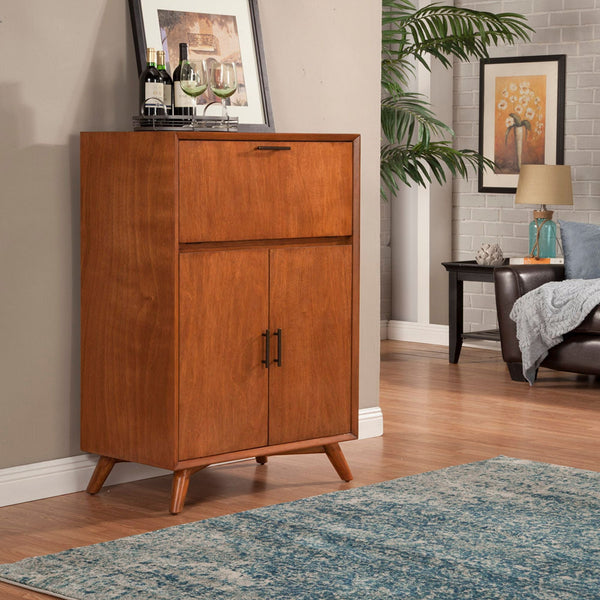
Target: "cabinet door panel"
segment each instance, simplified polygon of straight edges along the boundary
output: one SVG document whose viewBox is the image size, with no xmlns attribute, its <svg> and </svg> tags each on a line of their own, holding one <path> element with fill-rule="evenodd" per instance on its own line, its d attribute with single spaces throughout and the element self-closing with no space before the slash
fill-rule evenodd
<svg viewBox="0 0 600 600">
<path fill-rule="evenodd" d="M 250 141 L 183 141 L 179 143 L 180 153 L 180 242 L 298 238 L 333 236 L 347 236 L 352 234 L 352 193 L 353 177 L 352 144 L 348 142 L 294 142 L 278 141 L 274 143 Z M 266 143 L 268 147 L 283 147 L 283 150 L 257 150 Z"/>
<path fill-rule="evenodd" d="M 179 456 L 182 460 L 266 445 L 268 413 L 268 371 L 261 362 L 264 354 L 265 339 L 262 335 L 268 324 L 268 250 L 217 251 L 182 254 L 180 258 L 180 381 L 179 426 L 180 437 Z"/>
<path fill-rule="evenodd" d="M 350 246 L 323 246 L 271 250 L 270 326 L 272 331 L 282 329 L 282 367 L 272 365 L 270 369 L 269 443 L 273 444 L 347 433 L 351 431 L 351 329 L 352 251 Z"/>
</svg>

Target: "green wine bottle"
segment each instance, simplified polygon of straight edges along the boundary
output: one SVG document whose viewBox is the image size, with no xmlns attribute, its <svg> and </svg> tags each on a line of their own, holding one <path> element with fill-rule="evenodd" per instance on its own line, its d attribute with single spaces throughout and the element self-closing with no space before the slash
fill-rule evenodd
<svg viewBox="0 0 600 600">
<path fill-rule="evenodd" d="M 165 62 L 165 52 L 162 50 L 157 51 L 157 69 L 161 77 L 163 84 L 163 94 L 165 107 L 168 115 L 172 115 L 173 86 L 173 81 L 166 69 Z"/>
<path fill-rule="evenodd" d="M 147 116 L 164 115 L 164 108 L 162 104 L 164 100 L 163 89 L 163 81 L 156 67 L 156 52 L 154 48 L 147 48 L 146 57 L 146 67 L 140 76 L 139 83 L 139 95 L 141 111 L 142 115 Z"/>
</svg>

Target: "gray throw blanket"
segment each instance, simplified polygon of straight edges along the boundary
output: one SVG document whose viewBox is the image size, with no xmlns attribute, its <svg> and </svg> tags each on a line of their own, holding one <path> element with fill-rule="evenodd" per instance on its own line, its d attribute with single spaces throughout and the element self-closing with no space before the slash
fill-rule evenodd
<svg viewBox="0 0 600 600">
<path fill-rule="evenodd" d="M 546 283 L 517 299 L 509 316 L 516 324 L 518 341 L 522 356 L 523 374 L 531 386 L 535 379 L 537 368 L 546 357 L 549 349 L 563 341 L 563 335 L 577 327 L 600 302 L 600 279 L 570 279 L 562 281 Z"/>
</svg>

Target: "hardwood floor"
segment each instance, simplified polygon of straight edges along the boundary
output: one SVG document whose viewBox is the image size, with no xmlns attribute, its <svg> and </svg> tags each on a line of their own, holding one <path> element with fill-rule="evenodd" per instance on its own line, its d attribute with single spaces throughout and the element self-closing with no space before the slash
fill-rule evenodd
<svg viewBox="0 0 600 600">
<path fill-rule="evenodd" d="M 171 477 L 164 477 L 108 487 L 93 497 L 83 492 L 0 508 L 0 562 L 11 562 L 28 556 L 50 553 L 188 522 L 341 489 L 345 489 L 453 465 L 504 455 L 600 471 L 600 383 L 591 378 L 542 369 L 534 386 L 512 382 L 498 352 L 464 347 L 459 364 L 448 364 L 446 347 L 386 341 L 382 343 L 381 396 L 385 433 L 383 437 L 349 442 L 342 446 L 355 478 L 351 483 L 342 483 L 324 455 L 283 456 L 270 458 L 266 466 L 247 461 L 205 469 L 192 476 L 184 512 L 174 517 L 168 513 Z M 38 600 L 47 596 L 0 583 L 0 598 Z"/>
</svg>

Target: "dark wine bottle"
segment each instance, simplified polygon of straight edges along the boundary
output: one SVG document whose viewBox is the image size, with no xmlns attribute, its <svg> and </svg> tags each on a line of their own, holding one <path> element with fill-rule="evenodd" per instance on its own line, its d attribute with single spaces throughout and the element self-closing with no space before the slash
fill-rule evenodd
<svg viewBox="0 0 600 600">
<path fill-rule="evenodd" d="M 163 84 L 163 94 L 165 107 L 168 115 L 172 115 L 173 113 L 172 109 L 173 95 L 173 80 L 166 70 L 165 61 L 165 52 L 160 49 L 157 53 L 157 69 L 161 77 Z"/>
<path fill-rule="evenodd" d="M 174 110 L 175 115 L 194 116 L 195 101 L 193 97 L 189 96 L 182 90 L 181 86 L 180 77 L 181 65 L 188 61 L 188 47 L 187 43 L 180 43 L 179 46 L 180 56 L 180 60 L 178 65 L 173 73 Z"/>
<path fill-rule="evenodd" d="M 148 116 L 164 115 L 164 106 L 160 103 L 164 100 L 163 93 L 163 81 L 156 67 L 156 52 L 154 48 L 147 48 L 146 56 L 147 60 L 146 68 L 140 76 L 139 85 L 139 94 L 141 110 L 141 115 Z"/>
</svg>

